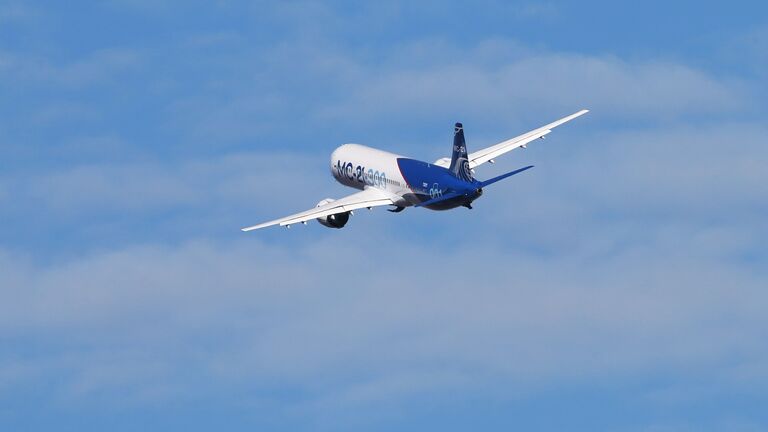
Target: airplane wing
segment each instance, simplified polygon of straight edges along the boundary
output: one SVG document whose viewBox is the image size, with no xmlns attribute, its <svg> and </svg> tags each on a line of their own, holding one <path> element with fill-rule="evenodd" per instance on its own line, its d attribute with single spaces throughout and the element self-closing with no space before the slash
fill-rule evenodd
<svg viewBox="0 0 768 432">
<path fill-rule="evenodd" d="M 523 147 L 529 143 L 550 133 L 552 129 L 589 112 L 590 111 L 585 109 L 556 121 L 521 135 L 469 154 L 468 157 L 469 165 L 472 169 L 486 162 L 492 161 L 495 158 L 519 147 Z M 451 158 L 441 158 L 433 164 L 445 167 L 450 166 Z"/>
<path fill-rule="evenodd" d="M 307 221 L 318 218 L 362 208 L 369 208 L 378 206 L 393 205 L 394 203 L 393 196 L 385 191 L 373 188 L 368 188 L 361 191 L 306 211 L 250 227 L 242 228 L 242 231 L 250 231 L 274 225 L 286 226 Z"/>
</svg>

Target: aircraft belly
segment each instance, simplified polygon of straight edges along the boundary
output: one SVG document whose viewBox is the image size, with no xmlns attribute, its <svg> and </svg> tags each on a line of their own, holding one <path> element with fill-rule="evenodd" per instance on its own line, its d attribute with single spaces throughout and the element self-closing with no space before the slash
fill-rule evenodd
<svg viewBox="0 0 768 432">
<path fill-rule="evenodd" d="M 467 198 L 462 196 L 440 202 L 432 205 L 428 205 L 423 207 L 432 210 L 440 211 L 447 210 L 463 206 Z M 412 193 L 407 193 L 402 197 L 410 203 L 407 205 L 412 206 L 432 199 L 429 194 Z"/>
</svg>

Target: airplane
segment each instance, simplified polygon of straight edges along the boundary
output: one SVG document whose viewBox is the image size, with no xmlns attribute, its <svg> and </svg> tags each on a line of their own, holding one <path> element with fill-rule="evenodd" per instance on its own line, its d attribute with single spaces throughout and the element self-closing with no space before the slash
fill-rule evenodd
<svg viewBox="0 0 768 432">
<path fill-rule="evenodd" d="M 418 160 L 358 144 L 343 144 L 332 153 L 330 166 L 333 177 L 342 185 L 354 188 L 360 191 L 336 200 L 329 198 L 321 200 L 313 209 L 242 229 L 242 231 L 251 231 L 275 225 L 289 227 L 299 223 L 306 224 L 314 218 L 325 227 L 340 229 L 344 227 L 355 210 L 365 208 L 370 209 L 381 206 L 395 206 L 388 211 L 398 213 L 409 207 L 422 207 L 433 210 L 445 210 L 461 207 L 472 209 L 472 203 L 481 196 L 485 187 L 534 167 L 529 165 L 481 182 L 474 178 L 475 168 L 484 163 L 494 163 L 496 158 L 514 149 L 523 148 L 536 139 L 543 139 L 554 128 L 589 112 L 585 109 L 526 133 L 472 153 L 467 152 L 462 123 L 455 123 L 452 157 L 439 159 L 431 163 Z"/>
</svg>

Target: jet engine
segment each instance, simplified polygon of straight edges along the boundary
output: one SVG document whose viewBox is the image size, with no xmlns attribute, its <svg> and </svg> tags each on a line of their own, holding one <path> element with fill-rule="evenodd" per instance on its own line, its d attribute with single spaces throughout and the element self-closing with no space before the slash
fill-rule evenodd
<svg viewBox="0 0 768 432">
<path fill-rule="evenodd" d="M 348 221 L 350 216 L 350 212 L 342 212 L 340 213 L 334 214 L 318 218 L 317 217 L 317 221 L 324 226 L 331 228 L 339 229 L 345 226 Z M 332 199 L 328 198 L 319 202 L 316 207 L 317 207 L 336 201 Z"/>
</svg>

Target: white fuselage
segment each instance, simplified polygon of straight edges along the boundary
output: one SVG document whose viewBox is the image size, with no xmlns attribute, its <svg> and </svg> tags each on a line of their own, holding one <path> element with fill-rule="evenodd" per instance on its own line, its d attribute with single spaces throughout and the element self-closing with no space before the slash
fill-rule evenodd
<svg viewBox="0 0 768 432">
<path fill-rule="evenodd" d="M 386 191 L 401 197 L 401 201 L 396 204 L 406 206 L 413 204 L 404 198 L 411 193 L 406 181 L 400 171 L 397 160 L 403 156 L 381 150 L 357 144 L 346 144 L 339 147 L 332 153 L 330 163 L 332 175 L 337 181 L 346 186 L 362 190 L 369 186 Z"/>
</svg>

